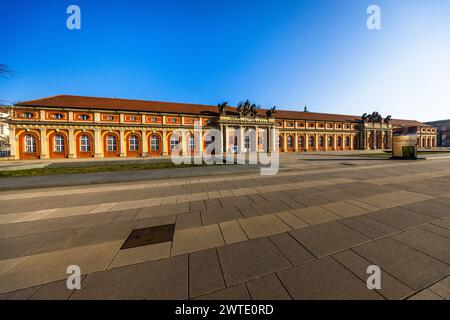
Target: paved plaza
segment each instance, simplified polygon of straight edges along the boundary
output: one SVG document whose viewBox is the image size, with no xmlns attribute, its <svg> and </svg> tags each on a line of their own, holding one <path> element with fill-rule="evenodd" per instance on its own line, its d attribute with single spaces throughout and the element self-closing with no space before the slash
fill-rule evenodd
<svg viewBox="0 0 450 320">
<path fill-rule="evenodd" d="M 257 167 L 225 166 L 175 169 L 129 173 L 152 178 L 125 182 L 38 188 L 36 183 L 45 185 L 45 177 L 18 178 L 17 188 L 29 179 L 32 189 L 5 190 L 0 192 L 0 299 L 328 299 L 450 299 L 450 159 L 403 161 L 318 156 L 310 158 L 290 154 L 281 156 L 281 168 L 276 176 L 261 176 Z M 133 230 L 175 224 L 173 240 L 128 248 L 121 248 Z M 82 273 L 81 290 L 68 290 L 66 268 L 71 265 L 79 266 Z M 381 267 L 381 290 L 367 289 L 367 268 L 370 264 Z M 81 177 L 68 178 L 79 184 Z M 51 182 L 62 177 L 49 177 Z"/>
</svg>

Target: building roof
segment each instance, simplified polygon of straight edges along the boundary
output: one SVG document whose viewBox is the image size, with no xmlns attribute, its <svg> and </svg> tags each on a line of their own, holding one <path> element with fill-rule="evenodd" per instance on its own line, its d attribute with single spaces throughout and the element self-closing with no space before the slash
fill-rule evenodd
<svg viewBox="0 0 450 320">
<path fill-rule="evenodd" d="M 219 115 L 218 107 L 209 105 L 152 101 L 125 99 L 92 97 L 68 95 L 58 95 L 50 97 L 34 100 L 21 102 L 16 103 L 16 106 L 61 108 L 86 109 L 116 111 L 155 112 L 215 116 Z M 276 110 L 275 117 L 279 119 L 305 120 L 324 121 L 349 121 L 353 122 L 361 120 L 360 116 L 307 112 L 280 110 Z M 412 120 L 392 120 L 393 125 L 416 126 L 426 126 L 425 124 Z M 237 107 L 230 107 L 226 109 L 228 115 L 238 115 Z M 258 109 L 257 111 L 259 116 L 265 117 L 267 109 Z"/>
</svg>

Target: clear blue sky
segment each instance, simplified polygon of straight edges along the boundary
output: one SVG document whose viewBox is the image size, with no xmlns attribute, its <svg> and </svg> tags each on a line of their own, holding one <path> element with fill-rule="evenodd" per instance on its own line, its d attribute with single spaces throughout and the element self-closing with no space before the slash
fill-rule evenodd
<svg viewBox="0 0 450 320">
<path fill-rule="evenodd" d="M 412 118 L 424 121 L 450 118 L 450 0 L 310 0 L 183 0 L 115 1 L 97 0 L 31 0 L 0 1 L 0 36 L 2 40 L 0 62 L 11 66 L 18 74 L 11 80 L 0 79 L 0 98 L 12 101 L 21 101 L 59 94 L 70 94 L 212 104 L 227 101 L 233 105 L 246 98 L 265 107 L 274 105 L 284 109 L 302 110 L 305 104 L 313 111 L 359 115 L 376 109 L 384 115 L 391 114 L 397 118 Z M 369 31 L 366 26 L 366 9 L 371 3 L 381 6 L 382 26 L 381 31 Z M 66 8 L 73 3 L 81 6 L 82 30 L 69 31 L 66 27 Z"/>
</svg>

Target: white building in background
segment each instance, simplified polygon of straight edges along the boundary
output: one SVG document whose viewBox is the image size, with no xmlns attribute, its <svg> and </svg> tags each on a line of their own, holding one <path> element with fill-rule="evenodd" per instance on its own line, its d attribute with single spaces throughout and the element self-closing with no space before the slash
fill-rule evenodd
<svg viewBox="0 0 450 320">
<path fill-rule="evenodd" d="M 0 110 L 0 157 L 5 156 L 6 156 L 6 152 L 9 152 L 10 148 L 9 139 L 9 129 L 8 124 L 6 120 L 9 115 L 8 113 L 2 112 L 2 110 Z"/>
</svg>

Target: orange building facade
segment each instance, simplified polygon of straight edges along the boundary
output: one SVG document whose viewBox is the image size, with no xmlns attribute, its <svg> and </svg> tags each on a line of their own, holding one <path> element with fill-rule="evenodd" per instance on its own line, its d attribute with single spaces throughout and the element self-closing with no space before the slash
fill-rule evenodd
<svg viewBox="0 0 450 320">
<path fill-rule="evenodd" d="M 254 110 L 250 114 L 236 108 L 228 107 L 221 110 L 214 106 L 133 100 L 86 97 L 61 95 L 42 99 L 18 103 L 12 107 L 10 120 L 8 121 L 11 150 L 11 159 L 77 159 L 131 157 L 156 157 L 169 155 L 171 150 L 181 145 L 181 154 L 186 155 L 201 154 L 211 141 L 207 134 L 209 130 L 215 129 L 220 130 L 220 149 L 213 152 L 260 152 L 278 150 L 282 152 L 302 152 L 391 149 L 392 129 L 399 126 L 418 126 L 418 147 L 431 148 L 436 146 L 437 133 L 435 128 L 416 121 L 400 120 L 369 122 L 360 117 L 307 112 L 299 112 L 278 110 L 274 113 L 263 109 Z M 243 132 L 256 132 L 252 135 L 234 134 L 238 131 Z M 196 128 L 201 125 L 202 129 L 201 138 L 196 132 Z M 256 146 L 251 151 L 250 145 Z"/>
</svg>

